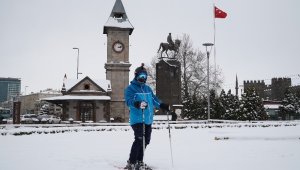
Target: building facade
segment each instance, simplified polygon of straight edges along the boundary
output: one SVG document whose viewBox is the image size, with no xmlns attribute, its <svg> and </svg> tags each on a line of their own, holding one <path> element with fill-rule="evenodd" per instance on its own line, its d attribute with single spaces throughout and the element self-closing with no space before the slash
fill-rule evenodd
<svg viewBox="0 0 300 170">
<path fill-rule="evenodd" d="M 92 79 L 87 76 L 82 79 L 65 79 L 63 85 L 62 91 L 62 96 L 51 97 L 42 99 L 43 100 L 60 106 L 63 110 L 60 116 L 62 120 L 69 120 L 71 119 L 75 121 L 88 122 L 90 121 L 95 122 L 99 122 L 103 121 L 107 122 L 110 121 L 110 104 L 111 96 L 110 98 L 111 90 L 110 80 L 98 80 Z"/>
<path fill-rule="evenodd" d="M 19 96 L 21 92 L 21 79 L 17 78 L 0 78 L 0 102 L 3 102 L 13 100 L 13 98 Z"/>
<path fill-rule="evenodd" d="M 62 108 L 54 104 L 40 100 L 42 99 L 50 97 L 59 96 L 63 95 L 58 91 L 50 89 L 46 89 L 37 93 L 33 93 L 26 95 L 24 95 L 20 96 L 21 108 L 20 110 L 21 114 L 40 114 L 45 113 L 53 115 L 60 116 L 62 112 Z"/>
</svg>

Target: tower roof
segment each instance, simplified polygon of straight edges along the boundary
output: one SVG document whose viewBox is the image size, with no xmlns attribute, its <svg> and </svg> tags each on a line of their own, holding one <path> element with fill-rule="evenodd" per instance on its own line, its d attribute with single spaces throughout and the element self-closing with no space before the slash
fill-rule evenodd
<svg viewBox="0 0 300 170">
<path fill-rule="evenodd" d="M 110 28 L 117 28 L 126 29 L 130 30 L 129 31 L 130 36 L 134 28 L 130 22 L 126 14 L 125 9 L 121 0 L 116 0 L 114 6 L 110 15 L 107 21 L 104 26 L 103 33 L 103 34 L 107 34 L 107 29 Z"/>
</svg>

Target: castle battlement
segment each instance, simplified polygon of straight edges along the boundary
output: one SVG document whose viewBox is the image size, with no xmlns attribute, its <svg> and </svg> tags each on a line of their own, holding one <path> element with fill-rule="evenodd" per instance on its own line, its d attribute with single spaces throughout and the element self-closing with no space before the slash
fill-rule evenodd
<svg viewBox="0 0 300 170">
<path fill-rule="evenodd" d="M 282 84 L 289 84 L 290 87 L 291 85 L 291 78 L 272 78 L 271 83 L 273 84 L 271 85 Z"/>
<path fill-rule="evenodd" d="M 265 85 L 265 84 L 264 80 L 253 80 L 255 81 L 251 80 L 247 80 L 245 81 L 244 82 L 244 86 L 245 84 L 250 85 Z"/>
<path fill-rule="evenodd" d="M 266 85 L 264 81 L 265 80 L 248 80 L 244 81 L 244 89 L 246 90 L 250 88 L 254 88 L 261 98 L 270 98 L 273 100 L 282 100 L 282 99 L 287 88 L 291 87 L 291 78 L 284 77 L 280 77 L 278 78 L 273 78 L 271 79 L 271 83 L 270 85 Z"/>
</svg>

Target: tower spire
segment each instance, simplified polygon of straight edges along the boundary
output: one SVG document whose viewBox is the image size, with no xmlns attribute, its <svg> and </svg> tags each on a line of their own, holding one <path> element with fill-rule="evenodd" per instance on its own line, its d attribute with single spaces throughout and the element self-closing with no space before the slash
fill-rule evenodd
<svg viewBox="0 0 300 170">
<path fill-rule="evenodd" d="M 127 16 L 125 9 L 121 0 L 116 0 L 114 6 L 108 19 L 104 26 L 103 33 L 103 34 L 107 34 L 108 27 L 109 28 L 118 28 L 125 29 L 129 30 L 129 34 L 130 36 L 134 28 L 130 22 Z"/>
<path fill-rule="evenodd" d="M 116 1 L 112 10 L 111 15 L 112 16 L 114 16 L 114 14 L 125 14 L 126 15 L 125 9 L 121 0 L 116 0 Z"/>
<path fill-rule="evenodd" d="M 239 90 L 238 85 L 238 78 L 236 73 L 236 87 L 235 88 L 236 92 L 236 96 L 238 96 L 238 88 Z"/>
</svg>

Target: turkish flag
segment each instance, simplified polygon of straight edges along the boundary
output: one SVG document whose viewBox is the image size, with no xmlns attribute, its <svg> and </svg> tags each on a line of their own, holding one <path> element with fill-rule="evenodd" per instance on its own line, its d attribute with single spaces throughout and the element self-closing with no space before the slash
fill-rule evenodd
<svg viewBox="0 0 300 170">
<path fill-rule="evenodd" d="M 221 10 L 215 6 L 215 18 L 226 18 L 227 14 L 227 13 Z"/>
</svg>

